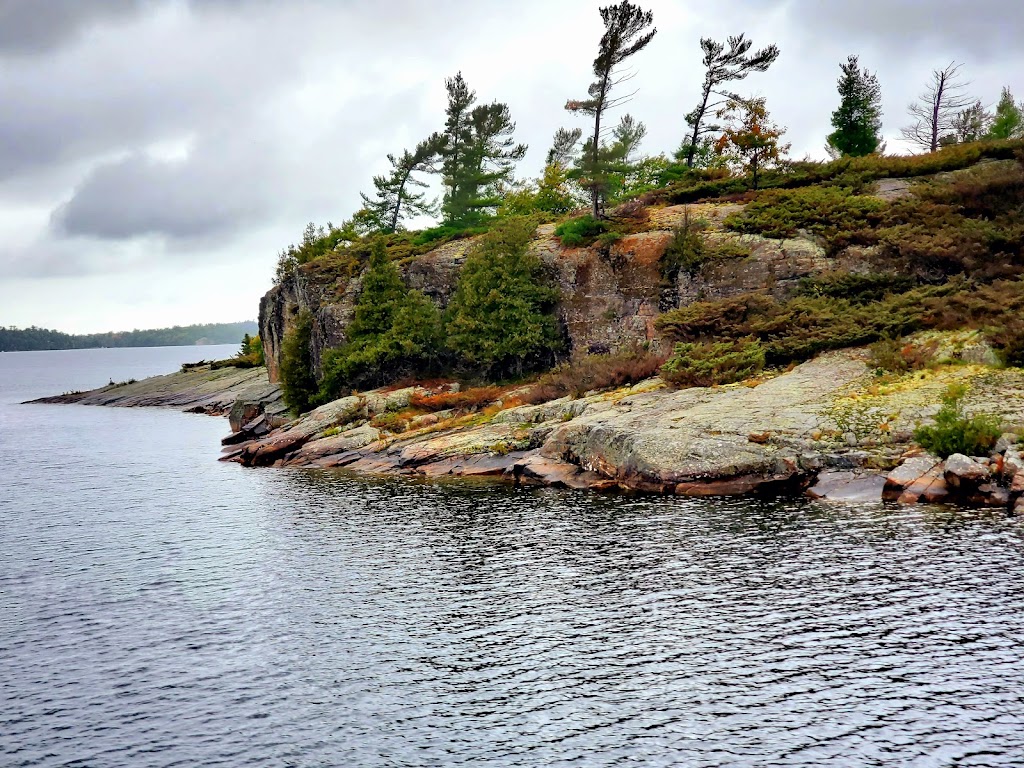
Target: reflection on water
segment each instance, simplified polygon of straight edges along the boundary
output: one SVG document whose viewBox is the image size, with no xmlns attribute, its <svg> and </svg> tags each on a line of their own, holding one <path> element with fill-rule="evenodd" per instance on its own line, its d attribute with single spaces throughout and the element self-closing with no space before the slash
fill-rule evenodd
<svg viewBox="0 0 1024 768">
<path fill-rule="evenodd" d="M 13 766 L 332 765 L 1008 765 L 1024 763 L 1024 591 L 1020 586 L 1023 525 L 1004 513 L 787 502 L 621 498 L 476 485 L 361 480 L 330 472 L 246 470 L 213 461 L 223 421 L 158 411 L 24 406 L 0 411 L 20 446 L 0 437 L 0 459 L 13 478 L 0 502 L 0 764 Z"/>
</svg>

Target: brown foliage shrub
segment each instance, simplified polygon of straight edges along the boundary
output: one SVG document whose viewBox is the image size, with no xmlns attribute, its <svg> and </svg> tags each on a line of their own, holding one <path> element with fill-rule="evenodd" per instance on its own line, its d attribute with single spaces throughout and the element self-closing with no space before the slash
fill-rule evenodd
<svg viewBox="0 0 1024 768">
<path fill-rule="evenodd" d="M 877 370 L 895 373 L 904 373 L 923 369 L 931 365 L 934 361 L 938 346 L 938 341 L 934 340 L 921 344 L 908 343 L 903 340 L 885 337 L 874 343 L 869 348 L 869 364 Z"/>
<path fill-rule="evenodd" d="M 455 392 L 445 392 L 429 395 L 416 393 L 410 399 L 410 406 L 425 412 L 434 412 L 451 409 L 464 411 L 475 410 L 495 402 L 509 392 L 509 387 L 491 386 L 469 388 Z"/>
<path fill-rule="evenodd" d="M 539 381 L 520 398 L 524 403 L 532 404 L 544 402 L 566 396 L 579 397 L 589 391 L 609 389 L 630 385 L 657 375 L 666 358 L 664 354 L 653 353 L 639 345 L 628 350 L 606 355 L 589 355 L 577 358 L 554 369 L 541 377 Z"/>
</svg>

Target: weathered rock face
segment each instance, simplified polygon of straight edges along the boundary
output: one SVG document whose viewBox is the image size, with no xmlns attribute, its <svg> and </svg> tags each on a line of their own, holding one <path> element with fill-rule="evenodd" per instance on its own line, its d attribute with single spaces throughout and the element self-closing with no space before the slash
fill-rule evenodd
<svg viewBox="0 0 1024 768">
<path fill-rule="evenodd" d="M 832 399 L 867 376 L 865 364 L 849 354 L 833 352 L 755 387 L 738 386 L 671 391 L 656 379 L 621 392 L 505 409 L 490 419 L 427 426 L 389 437 L 365 422 L 374 414 L 388 412 L 408 401 L 408 391 L 345 398 L 311 412 L 289 426 L 230 449 L 225 457 L 245 464 L 326 467 L 346 466 L 358 472 L 436 475 L 505 474 L 515 479 L 567 486 L 695 495 L 726 495 L 804 486 L 834 448 L 815 437 L 823 429 L 836 430 L 829 412 Z"/>
<path fill-rule="evenodd" d="M 557 312 L 573 353 L 601 353 L 639 342 L 659 344 L 653 321 L 662 310 L 695 301 L 766 289 L 780 298 L 790 294 L 800 279 L 837 268 L 854 269 L 867 261 L 865 255 L 853 253 L 838 261 L 826 257 L 820 246 L 808 237 L 781 241 L 752 236 L 739 236 L 724 230 L 722 220 L 741 206 L 721 205 L 673 206 L 652 211 L 647 231 L 625 237 L 608 247 L 598 244 L 585 248 L 564 248 L 554 234 L 554 225 L 539 226 L 532 248 L 548 267 L 562 294 Z M 271 381 L 278 381 L 282 340 L 300 311 L 307 310 L 313 315 L 312 354 L 315 369 L 319 374 L 324 351 L 345 342 L 345 328 L 350 324 L 360 289 L 360 278 L 321 272 L 306 265 L 264 295 L 260 305 L 260 327 Z M 661 261 L 673 229 L 688 216 L 704 220 L 710 241 L 736 241 L 750 255 L 712 260 L 693 273 L 682 272 L 672 285 L 665 282 Z M 402 265 L 403 275 L 409 287 L 422 291 L 443 309 L 450 301 L 472 240 L 462 240 L 443 245 Z"/>
</svg>

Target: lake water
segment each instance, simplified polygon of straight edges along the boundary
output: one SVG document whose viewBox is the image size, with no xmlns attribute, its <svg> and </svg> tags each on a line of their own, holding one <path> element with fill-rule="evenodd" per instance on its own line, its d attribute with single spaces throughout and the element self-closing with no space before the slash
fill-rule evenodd
<svg viewBox="0 0 1024 768">
<path fill-rule="evenodd" d="M 493 486 L 358 480 L 330 472 L 246 469 L 216 462 L 225 420 L 161 410 L 17 405 L 20 400 L 176 369 L 180 362 L 235 352 L 232 347 L 93 350 L 0 355 L 0 766 L 225 766 L 1003 766 L 1024 765 L 1024 522 L 1005 513 L 816 503 L 618 498 Z"/>
</svg>

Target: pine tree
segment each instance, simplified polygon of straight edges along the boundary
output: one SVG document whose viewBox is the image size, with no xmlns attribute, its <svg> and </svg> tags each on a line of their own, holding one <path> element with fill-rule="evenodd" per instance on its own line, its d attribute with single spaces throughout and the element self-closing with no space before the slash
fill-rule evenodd
<svg viewBox="0 0 1024 768">
<path fill-rule="evenodd" d="M 467 258 L 460 274 L 456 291 L 450 306 L 447 326 L 448 344 L 471 366 L 491 377 L 516 375 L 549 365 L 563 346 L 553 309 L 558 297 L 558 291 L 546 276 L 540 259 L 527 250 L 537 222 L 527 218 L 511 218 L 504 221 L 485 235 Z"/>
<path fill-rule="evenodd" d="M 434 202 L 426 199 L 425 193 L 412 191 L 416 188 L 423 188 L 428 185 L 412 175 L 418 172 L 431 172 L 435 170 L 435 166 L 443 141 L 438 133 L 417 145 L 412 154 L 406 149 L 398 159 L 392 154 L 386 155 L 392 167 L 391 173 L 386 176 L 375 176 L 372 181 L 376 189 L 376 197 L 372 199 L 360 192 L 364 205 L 365 221 L 372 232 L 391 233 L 399 230 L 404 219 L 417 215 L 432 215 L 436 212 Z"/>
<path fill-rule="evenodd" d="M 311 346 L 313 323 L 313 317 L 307 310 L 303 310 L 296 317 L 290 329 L 285 333 L 282 343 L 280 370 L 281 387 L 284 402 L 293 413 L 300 414 L 311 408 L 313 398 L 317 390 L 317 386 L 314 376 Z"/>
<path fill-rule="evenodd" d="M 483 212 L 501 203 L 496 191 L 501 183 L 510 180 L 516 162 L 525 156 L 527 146 L 515 143 L 512 137 L 516 127 L 507 105 L 499 102 L 476 106 L 476 92 L 469 89 L 461 73 L 445 81 L 449 99 L 445 129 L 439 141 L 445 192 L 443 207 L 445 222 L 467 224 L 479 219 Z"/>
<path fill-rule="evenodd" d="M 953 132 L 947 138 L 947 143 L 970 143 L 982 140 L 985 136 L 992 121 L 992 116 L 984 107 L 979 99 L 974 104 L 959 112 L 952 121 Z"/>
<path fill-rule="evenodd" d="M 858 56 L 849 56 L 846 63 L 840 65 L 842 73 L 837 84 L 841 102 L 837 110 L 832 113 L 832 125 L 835 131 L 827 137 L 828 146 L 839 155 L 857 157 L 868 155 L 878 151 L 881 141 L 881 89 L 876 76 L 865 69 L 860 69 Z"/>
<path fill-rule="evenodd" d="M 598 173 L 594 172 L 590 138 L 585 146 L 582 154 L 577 160 L 577 168 L 569 175 L 573 178 L 583 179 L 600 184 L 602 208 L 608 200 L 623 195 L 629 182 L 629 178 L 635 171 L 640 160 L 636 153 L 647 131 L 643 122 L 637 121 L 627 113 L 621 118 L 619 123 L 611 132 L 610 141 L 602 143 L 598 153 Z"/>
<path fill-rule="evenodd" d="M 612 97 L 612 90 L 633 77 L 631 73 L 621 74 L 620 67 L 623 62 L 647 46 L 658 30 L 651 28 L 654 15 L 625 0 L 618 5 L 603 7 L 599 10 L 605 29 L 599 45 L 599 53 L 593 64 L 595 80 L 588 88 L 589 99 L 583 100 L 568 100 L 566 110 L 594 117 L 594 131 L 585 144 L 580 164 L 580 183 L 590 192 L 592 215 L 596 218 L 601 218 L 608 191 L 609 158 L 603 148 L 602 119 L 606 111 L 621 105 L 630 99 L 635 93 L 619 97 Z"/>
<path fill-rule="evenodd" d="M 547 164 L 557 163 L 564 167 L 569 165 L 575 157 L 578 145 L 582 135 L 582 129 L 578 128 L 572 129 L 559 128 L 553 137 L 552 146 L 547 153 L 546 160 Z"/>
<path fill-rule="evenodd" d="M 696 154 L 700 151 L 706 137 L 721 130 L 721 126 L 705 124 L 704 119 L 708 112 L 722 106 L 736 95 L 719 90 L 724 83 L 745 79 L 751 73 L 766 71 L 776 61 L 780 52 L 774 43 L 750 55 L 752 41 L 746 40 L 744 34 L 727 37 L 728 51 L 725 44 L 703 37 L 699 43 L 704 53 L 703 64 L 706 70 L 700 103 L 684 118 L 692 130 L 684 147 L 687 166 L 693 168 Z M 721 97 L 719 101 L 711 102 L 712 96 Z"/>
<path fill-rule="evenodd" d="M 993 140 L 1006 140 L 1024 137 L 1024 101 L 1020 104 L 1016 103 L 1009 88 L 1004 87 L 999 101 L 995 109 L 994 115 L 985 138 Z"/>
</svg>

